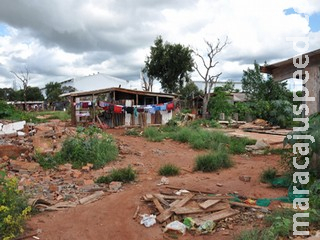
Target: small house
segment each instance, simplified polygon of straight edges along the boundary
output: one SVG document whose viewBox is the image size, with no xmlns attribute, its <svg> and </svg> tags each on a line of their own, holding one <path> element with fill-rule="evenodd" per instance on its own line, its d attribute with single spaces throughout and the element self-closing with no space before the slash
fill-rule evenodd
<svg viewBox="0 0 320 240">
<path fill-rule="evenodd" d="M 96 122 L 107 125 L 108 127 L 131 126 L 139 126 L 143 127 L 156 124 L 166 124 L 172 117 L 176 102 L 177 94 L 171 94 L 150 92 L 120 88 L 107 88 L 98 90 L 74 92 L 63 94 L 60 97 L 69 97 L 71 108 L 71 120 L 73 125 L 84 124 L 90 122 Z"/>
</svg>

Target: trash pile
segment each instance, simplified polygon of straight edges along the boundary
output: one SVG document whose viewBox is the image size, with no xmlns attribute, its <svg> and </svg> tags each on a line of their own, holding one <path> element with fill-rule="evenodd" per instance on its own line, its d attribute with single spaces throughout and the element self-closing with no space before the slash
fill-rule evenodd
<svg viewBox="0 0 320 240">
<path fill-rule="evenodd" d="M 205 194 L 199 192 L 182 189 L 171 194 L 166 192 L 158 193 L 153 193 L 147 194 L 142 197 L 143 201 L 147 204 L 151 210 L 151 215 L 141 214 L 142 219 L 140 223 L 148 227 L 152 226 L 157 222 L 164 227 L 163 231 L 184 234 L 188 231 L 194 234 L 205 234 L 217 231 L 217 229 L 232 229 L 232 222 L 236 221 L 237 225 L 241 218 L 244 218 L 249 215 L 252 220 L 263 218 L 265 213 L 269 212 L 268 208 L 255 205 L 255 201 L 246 201 L 240 202 L 234 201 L 235 197 L 231 195 Z M 247 218 L 243 220 L 248 224 L 248 219 Z"/>
</svg>

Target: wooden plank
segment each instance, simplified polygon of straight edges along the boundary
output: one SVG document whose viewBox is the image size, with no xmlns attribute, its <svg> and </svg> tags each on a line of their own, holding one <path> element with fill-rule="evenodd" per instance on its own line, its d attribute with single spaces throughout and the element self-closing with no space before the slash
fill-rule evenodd
<svg viewBox="0 0 320 240">
<path fill-rule="evenodd" d="M 230 202 L 229 201 L 230 205 L 242 207 L 252 208 L 257 209 L 261 209 L 267 211 L 268 211 L 270 210 L 266 207 L 265 207 L 254 205 L 247 204 L 238 202 Z"/>
<path fill-rule="evenodd" d="M 215 205 L 214 205 L 207 209 L 203 209 L 198 207 L 184 207 L 176 208 L 173 210 L 175 214 L 180 215 L 190 214 L 203 213 L 218 211 L 223 210 L 231 207 L 230 206 L 228 203 L 222 203 L 222 202 Z"/>
<path fill-rule="evenodd" d="M 133 220 L 134 218 L 135 220 L 140 210 L 140 206 L 138 205 L 135 212 L 133 216 Z"/>
<path fill-rule="evenodd" d="M 210 200 L 225 199 L 232 199 L 235 197 L 229 196 L 203 196 L 195 195 L 193 198 L 193 200 L 207 200 L 212 199 Z M 159 194 L 159 197 L 160 195 L 163 199 L 172 200 L 183 199 L 184 197 L 185 196 L 169 195 Z"/>
<path fill-rule="evenodd" d="M 160 203 L 160 202 L 157 198 L 153 198 L 153 201 L 156 207 L 160 213 L 160 214 L 164 212 L 164 209 Z"/>
<path fill-rule="evenodd" d="M 193 218 L 193 219 L 197 225 L 201 225 L 204 222 L 210 220 L 215 221 L 219 221 L 228 217 L 230 217 L 239 213 L 239 212 L 240 211 L 229 208 L 231 209 L 227 209 L 212 213 L 208 215 L 202 216 L 198 218 Z"/>
<path fill-rule="evenodd" d="M 203 213 L 204 211 L 204 210 L 198 207 L 179 207 L 181 208 L 177 208 L 173 209 L 173 212 L 178 215 L 192 214 L 197 213 Z"/>
<path fill-rule="evenodd" d="M 161 194 L 153 194 L 154 197 L 158 199 L 161 203 L 168 207 L 170 207 L 170 204 L 163 198 Z"/>
<path fill-rule="evenodd" d="M 94 194 L 87 196 L 79 200 L 80 204 L 87 204 L 95 201 L 102 197 L 104 194 L 104 192 L 102 191 L 96 191 Z"/>
<path fill-rule="evenodd" d="M 210 208 L 209 207 L 214 205 L 221 201 L 220 199 L 216 200 L 206 200 L 205 202 L 199 203 L 199 206 L 204 209 Z"/>
<path fill-rule="evenodd" d="M 184 189 L 189 191 L 192 192 L 199 193 L 212 194 L 216 194 L 216 192 L 209 191 L 196 189 L 190 188 L 179 187 L 173 186 L 167 185 L 169 186 L 165 186 L 168 188 L 178 190 Z"/>
<path fill-rule="evenodd" d="M 164 211 L 164 212 L 157 216 L 157 218 L 156 218 L 158 222 L 162 223 L 168 219 L 172 216 L 173 212 L 172 210 L 175 208 L 177 208 L 181 207 L 187 203 L 193 196 L 194 198 L 194 194 L 190 194 L 186 196 L 181 200 L 175 204 L 174 204 L 169 208 Z"/>
</svg>

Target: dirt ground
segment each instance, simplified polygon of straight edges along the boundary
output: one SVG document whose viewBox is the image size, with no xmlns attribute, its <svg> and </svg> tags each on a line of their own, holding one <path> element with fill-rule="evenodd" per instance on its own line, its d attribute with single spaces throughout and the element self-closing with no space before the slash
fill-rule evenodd
<svg viewBox="0 0 320 240">
<path fill-rule="evenodd" d="M 158 193 L 161 189 L 165 189 L 164 185 L 158 187 L 161 177 L 157 172 L 160 166 L 166 163 L 173 163 L 182 169 L 180 176 L 169 177 L 170 185 L 185 188 L 199 189 L 199 191 L 210 191 L 223 194 L 236 192 L 240 195 L 256 198 L 272 198 L 286 195 L 286 189 L 275 189 L 259 182 L 259 176 L 262 170 L 272 166 L 277 167 L 280 159 L 278 155 L 237 155 L 232 157 L 235 163 L 232 168 L 212 173 L 192 172 L 196 156 L 206 152 L 193 150 L 186 144 L 179 143 L 168 139 L 161 142 L 149 142 L 141 137 L 123 136 L 124 130 L 106 130 L 115 137 L 125 153 L 120 155 L 119 160 L 107 165 L 113 167 L 126 167 L 130 164 L 138 173 L 138 180 L 132 184 L 125 184 L 121 191 L 117 193 L 109 193 L 100 200 L 87 205 L 82 205 L 62 211 L 46 212 L 34 215 L 27 223 L 27 235 L 39 230 L 38 238 L 48 240 L 74 240 L 84 239 L 88 240 L 107 239 L 153 240 L 164 239 L 171 239 L 162 232 L 162 226 L 158 223 L 149 228 L 140 224 L 140 217 L 133 219 L 136 208 L 140 206 L 140 214 L 150 213 L 150 208 L 141 200 L 142 196 L 148 193 Z M 179 239 L 231 239 L 243 229 L 252 227 L 253 223 L 236 225 L 231 229 L 223 230 L 207 235 L 193 236 L 188 233 L 184 236 L 179 236 Z M 259 139 L 263 138 L 275 143 L 281 141 L 283 136 L 252 134 L 253 138 Z M 239 181 L 239 175 L 247 175 L 251 177 L 251 182 Z M 221 183 L 219 188 L 216 183 Z"/>
</svg>

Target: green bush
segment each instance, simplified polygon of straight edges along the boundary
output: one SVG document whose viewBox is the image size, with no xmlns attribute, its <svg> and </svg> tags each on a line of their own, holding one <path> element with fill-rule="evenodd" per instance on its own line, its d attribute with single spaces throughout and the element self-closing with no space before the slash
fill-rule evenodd
<svg viewBox="0 0 320 240">
<path fill-rule="evenodd" d="M 165 136 L 165 135 L 160 132 L 158 128 L 153 127 L 149 127 L 144 130 L 143 135 L 144 136 L 150 141 L 155 142 L 160 142 L 164 140 Z"/>
<path fill-rule="evenodd" d="M 274 180 L 277 174 L 277 170 L 273 168 L 270 167 L 264 170 L 263 171 L 260 176 L 260 182 L 265 183 L 271 183 L 272 180 Z"/>
<path fill-rule="evenodd" d="M 1 188 L 0 195 L 0 239 L 7 240 L 13 239 L 23 232 L 23 226 L 28 215 L 31 211 L 31 207 L 27 205 L 27 200 L 25 196 L 18 190 L 18 182 L 16 178 L 11 178 L 9 179 L 5 177 L 5 173 L 0 171 L 0 190 Z"/>
<path fill-rule="evenodd" d="M 310 187 L 310 203 L 311 207 L 316 209 L 320 210 L 320 180 L 315 180 Z"/>
<path fill-rule="evenodd" d="M 108 175 L 99 177 L 96 181 L 96 183 L 109 183 L 113 181 L 128 182 L 134 181 L 136 178 L 136 172 L 131 168 L 133 167 L 129 166 L 126 168 L 115 169 Z"/>
<path fill-rule="evenodd" d="M 53 156 L 49 155 L 44 155 L 36 154 L 35 157 L 41 166 L 45 168 L 51 168 L 61 164 L 67 163 L 71 163 L 74 168 L 81 168 L 89 163 L 93 163 L 93 168 L 96 169 L 102 167 L 107 163 L 111 161 L 115 160 L 118 155 L 118 149 L 112 137 L 104 133 L 100 133 L 102 130 L 94 127 L 90 127 L 86 129 L 82 128 L 77 129 L 78 134 L 74 137 L 70 137 L 66 139 L 63 143 L 61 150 Z"/>
<path fill-rule="evenodd" d="M 268 226 L 270 226 L 270 230 L 274 233 L 275 236 L 280 236 L 285 237 L 283 236 L 288 236 L 292 233 L 293 225 L 293 216 L 296 212 L 292 209 L 281 209 L 274 211 L 265 217 L 265 221 Z"/>
<path fill-rule="evenodd" d="M 219 151 L 200 156 L 197 157 L 196 161 L 195 170 L 197 171 L 210 172 L 215 171 L 222 168 L 228 168 L 234 165 L 228 154 L 225 150 L 221 149 Z"/>
<path fill-rule="evenodd" d="M 179 174 L 180 173 L 180 169 L 176 166 L 172 164 L 166 164 L 162 166 L 161 167 L 159 170 L 159 175 L 164 176 L 174 176 Z"/>
<path fill-rule="evenodd" d="M 244 137 L 236 138 L 238 137 L 230 137 L 229 153 L 230 152 L 232 154 L 242 154 L 246 152 L 246 148 L 245 150 L 246 145 L 254 145 L 256 142 L 256 140 L 251 139 Z"/>
</svg>

